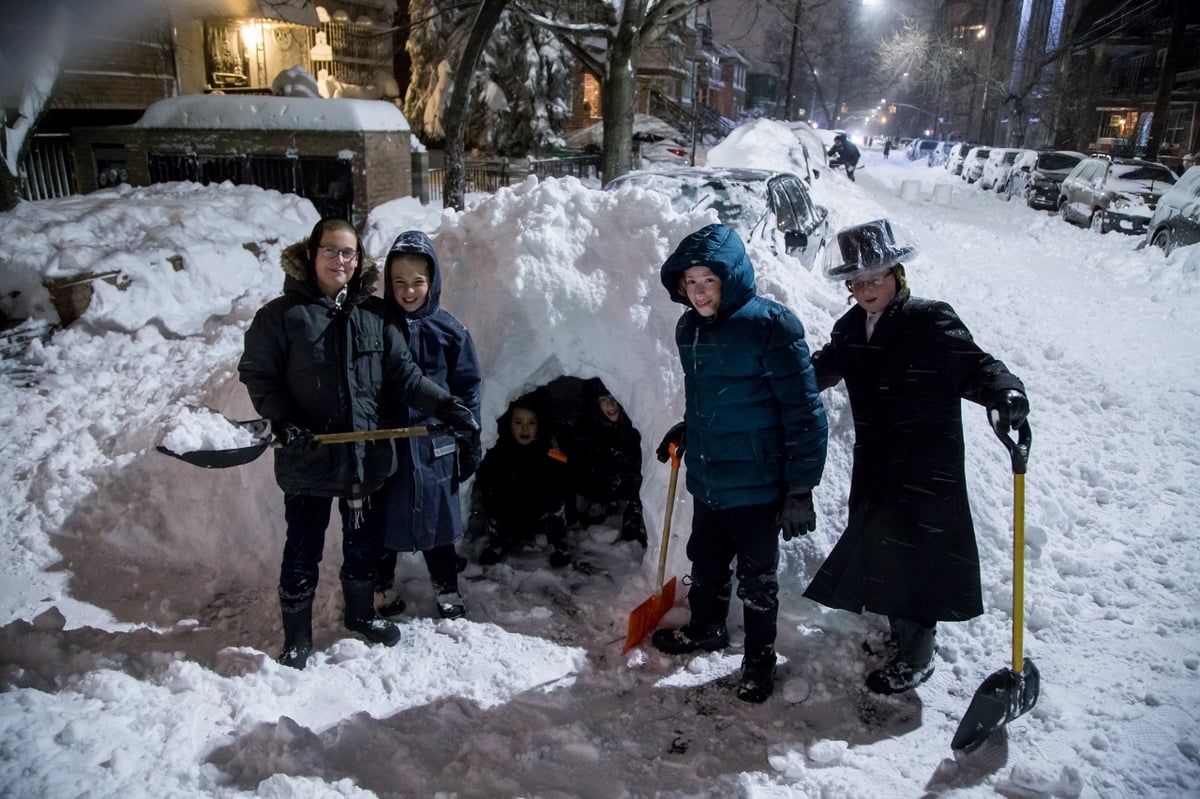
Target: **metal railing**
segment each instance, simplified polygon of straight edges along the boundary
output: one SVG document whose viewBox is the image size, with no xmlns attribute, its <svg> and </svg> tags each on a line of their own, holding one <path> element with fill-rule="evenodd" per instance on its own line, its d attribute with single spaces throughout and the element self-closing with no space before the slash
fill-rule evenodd
<svg viewBox="0 0 1200 799">
<path fill-rule="evenodd" d="M 599 177 L 602 159 L 599 153 L 555 157 L 540 159 L 529 159 L 529 173 L 536 174 L 539 178 L 571 176 L 582 179 L 593 179 Z"/>
<path fill-rule="evenodd" d="M 28 151 L 20 166 L 20 193 L 24 199 L 32 201 L 63 197 L 74 193 L 75 184 L 69 134 L 38 134 L 33 137 Z"/>
<path fill-rule="evenodd" d="M 491 162 L 469 163 L 465 164 L 465 191 L 470 192 L 481 192 L 492 193 L 500 188 L 510 185 L 509 165 L 507 161 Z M 443 168 L 430 168 L 428 172 L 429 197 L 431 201 L 441 201 L 443 197 L 445 172 Z"/>
<path fill-rule="evenodd" d="M 353 178 L 349 161 L 327 156 L 236 156 L 148 153 L 148 164 L 151 182 L 190 181 L 207 184 L 228 181 L 237 185 L 246 184 L 298 195 L 309 199 L 323 217 L 352 218 L 354 201 Z"/>
</svg>

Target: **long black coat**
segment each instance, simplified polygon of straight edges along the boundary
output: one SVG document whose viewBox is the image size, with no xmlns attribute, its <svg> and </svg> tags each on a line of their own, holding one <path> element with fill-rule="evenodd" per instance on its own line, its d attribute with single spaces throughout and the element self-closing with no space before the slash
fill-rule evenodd
<svg viewBox="0 0 1200 799">
<path fill-rule="evenodd" d="M 830 343 L 812 357 L 821 389 L 845 380 L 855 424 L 854 458 L 847 528 L 804 594 L 829 607 L 882 614 L 923 621 L 963 620 L 982 614 L 979 560 L 966 488 L 961 398 L 985 405 L 1008 389 L 1024 390 L 1022 383 L 999 361 L 981 350 L 947 303 L 912 297 L 905 290 L 885 309 L 868 344 L 865 333 L 866 312 L 857 304 L 835 323 Z"/>
</svg>

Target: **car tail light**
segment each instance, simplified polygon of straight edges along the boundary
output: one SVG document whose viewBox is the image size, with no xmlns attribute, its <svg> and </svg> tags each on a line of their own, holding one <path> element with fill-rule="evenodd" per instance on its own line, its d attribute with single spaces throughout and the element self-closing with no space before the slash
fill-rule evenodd
<svg viewBox="0 0 1200 799">
<path fill-rule="evenodd" d="M 685 157 L 687 154 L 687 150 L 680 148 L 666 148 L 668 152 L 677 157 Z"/>
</svg>

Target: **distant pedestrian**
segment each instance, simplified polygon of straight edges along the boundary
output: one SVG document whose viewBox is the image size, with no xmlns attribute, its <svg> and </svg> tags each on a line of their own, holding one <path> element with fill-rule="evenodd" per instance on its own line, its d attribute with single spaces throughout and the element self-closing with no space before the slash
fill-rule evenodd
<svg viewBox="0 0 1200 799">
<path fill-rule="evenodd" d="M 890 138 L 885 138 L 882 150 L 883 156 L 886 160 L 889 156 L 892 148 L 892 143 Z"/>
<path fill-rule="evenodd" d="M 844 165 L 848 177 L 853 183 L 854 179 L 854 174 L 861 156 L 860 152 L 856 145 L 847 139 L 845 134 L 840 133 L 834 136 L 834 145 L 829 149 L 828 154 L 831 158 L 828 165 L 832 168 Z"/>
<path fill-rule="evenodd" d="M 953 309 L 946 303 L 910 295 L 902 261 L 917 252 L 907 235 L 897 235 L 890 221 L 882 219 L 841 229 L 826 257 L 825 276 L 844 282 L 855 304 L 834 324 L 829 343 L 812 357 L 821 390 L 845 381 L 855 428 L 847 527 L 804 594 L 827 607 L 886 615 L 890 625 L 890 660 L 865 678 L 868 690 L 885 695 L 907 691 L 929 678 L 934 669 L 936 622 L 963 621 L 983 613 L 979 561 L 967 492 L 961 402 L 964 398 L 987 407 L 990 423 L 1002 434 L 1021 426 L 1029 410 L 1023 384 L 999 361 L 979 348 Z"/>
</svg>

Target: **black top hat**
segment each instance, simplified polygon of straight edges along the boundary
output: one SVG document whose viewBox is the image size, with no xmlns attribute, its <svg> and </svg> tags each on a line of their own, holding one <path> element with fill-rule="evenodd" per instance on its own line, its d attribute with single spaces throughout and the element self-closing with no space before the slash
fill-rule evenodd
<svg viewBox="0 0 1200 799">
<path fill-rule="evenodd" d="M 880 219 L 844 228 L 837 232 L 837 239 L 839 258 L 832 252 L 827 260 L 824 272 L 827 278 L 837 280 L 889 269 L 917 251 L 917 247 L 909 243 L 901 244 L 897 243 L 890 221 L 886 219 Z"/>
</svg>

